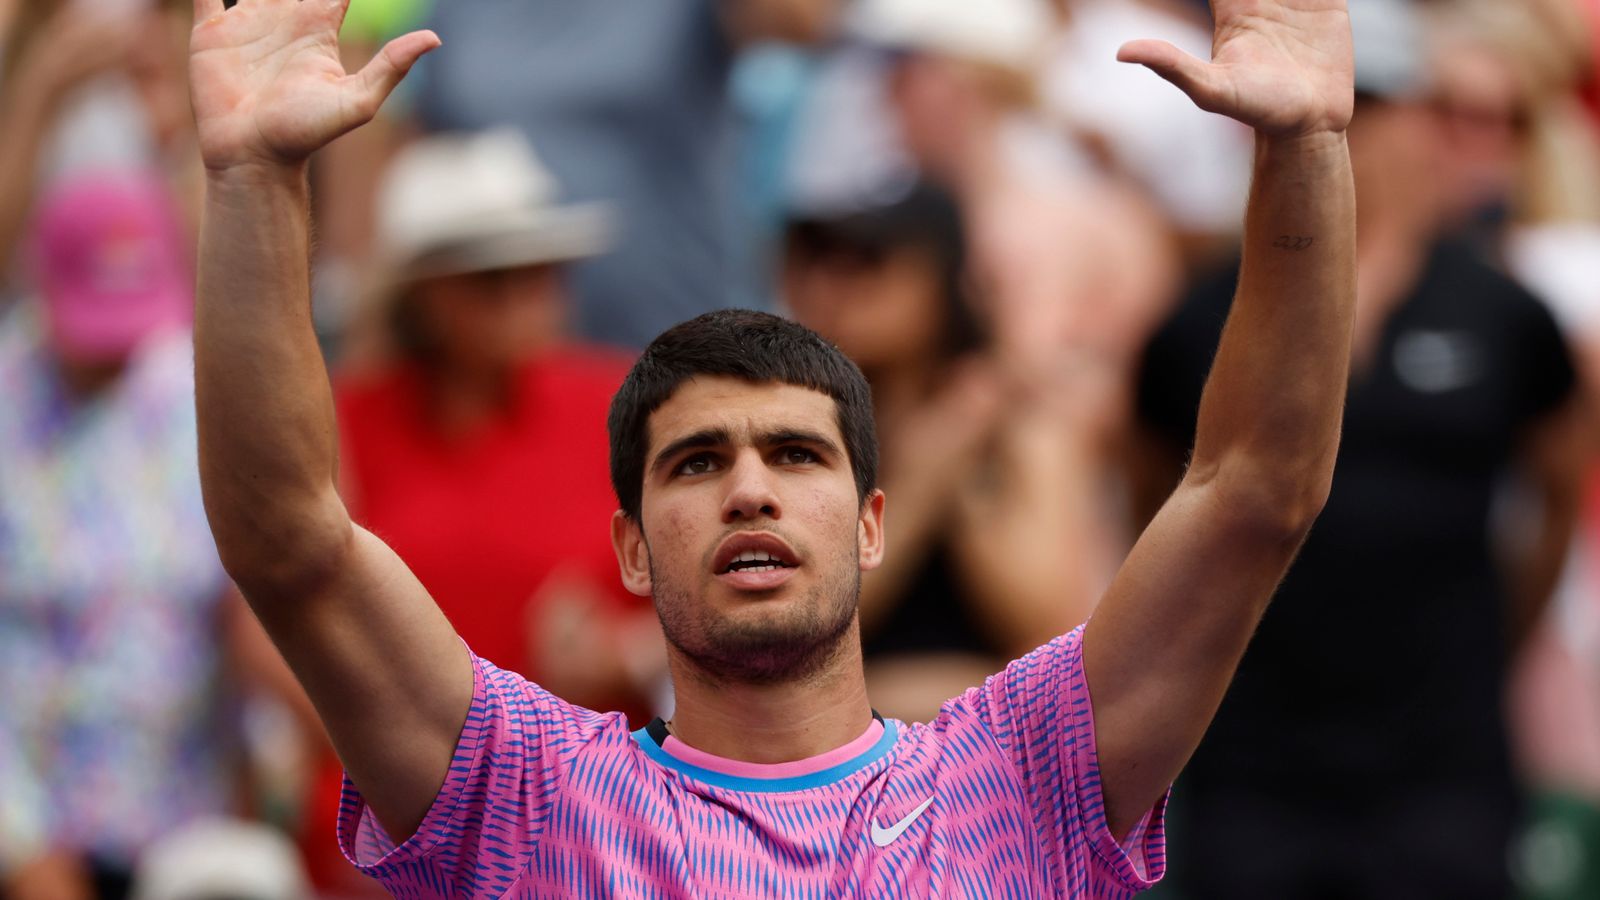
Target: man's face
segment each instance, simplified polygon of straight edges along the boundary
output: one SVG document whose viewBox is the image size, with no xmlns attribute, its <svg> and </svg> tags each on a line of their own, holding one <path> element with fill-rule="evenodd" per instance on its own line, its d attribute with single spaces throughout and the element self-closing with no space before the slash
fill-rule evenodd
<svg viewBox="0 0 1600 900">
<path fill-rule="evenodd" d="M 706 674 L 722 680 L 767 683 L 807 677 L 832 658 L 854 623 L 861 572 L 877 566 L 882 554 L 882 493 L 875 491 L 864 505 L 858 497 L 831 396 L 801 387 L 703 376 L 684 383 L 650 418 L 640 518 L 637 522 L 617 513 L 612 534 L 626 586 L 636 594 L 653 596 L 669 644 Z"/>
</svg>

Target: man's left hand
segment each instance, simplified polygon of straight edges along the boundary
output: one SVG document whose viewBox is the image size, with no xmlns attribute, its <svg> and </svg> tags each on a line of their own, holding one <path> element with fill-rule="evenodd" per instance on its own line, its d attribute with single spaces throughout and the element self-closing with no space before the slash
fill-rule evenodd
<svg viewBox="0 0 1600 900">
<path fill-rule="evenodd" d="M 1353 115 L 1353 46 L 1345 0 L 1212 0 L 1215 25 L 1212 62 L 1206 63 L 1164 41 L 1138 40 L 1124 45 L 1117 56 L 1120 61 L 1144 65 L 1185 92 L 1200 108 L 1238 120 L 1267 136 L 1292 137 L 1320 132 L 1343 132 Z"/>
</svg>

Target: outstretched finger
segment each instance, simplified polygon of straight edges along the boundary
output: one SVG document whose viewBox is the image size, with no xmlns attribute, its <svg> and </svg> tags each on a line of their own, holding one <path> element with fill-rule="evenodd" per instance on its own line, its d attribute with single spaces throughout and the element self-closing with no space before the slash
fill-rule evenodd
<svg viewBox="0 0 1600 900">
<path fill-rule="evenodd" d="M 1165 41 L 1155 40 L 1137 40 L 1124 44 L 1119 50 L 1117 59 L 1122 62 L 1143 65 L 1184 92 L 1202 108 L 1212 109 L 1215 99 L 1209 64 Z"/>
<path fill-rule="evenodd" d="M 434 32 L 425 30 L 406 34 L 392 40 L 384 46 L 374 58 L 356 74 L 355 78 L 365 106 L 374 112 L 379 107 L 422 55 L 440 46 L 441 42 Z"/>
</svg>

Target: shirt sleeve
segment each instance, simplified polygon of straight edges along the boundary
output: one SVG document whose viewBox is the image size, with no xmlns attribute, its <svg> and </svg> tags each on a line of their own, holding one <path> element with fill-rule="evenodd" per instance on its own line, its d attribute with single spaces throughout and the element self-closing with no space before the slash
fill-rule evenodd
<svg viewBox="0 0 1600 900">
<path fill-rule="evenodd" d="M 1014 662 L 958 702 L 971 703 L 980 717 L 985 718 L 998 744 L 1008 754 L 1032 801 L 1036 830 L 1047 843 L 1052 865 L 1065 864 L 1056 883 L 1091 896 L 1106 896 L 1105 888 L 1139 891 L 1153 886 L 1165 872 L 1164 828 L 1166 797 L 1162 796 L 1121 843 L 1111 832 L 1105 816 L 1091 700 L 1082 664 L 1082 626 Z M 1074 872 L 1088 872 L 1090 884 L 1075 884 Z"/>
<path fill-rule="evenodd" d="M 1518 373 L 1521 383 L 1524 421 L 1532 420 L 1552 411 L 1566 401 L 1576 388 L 1577 377 L 1575 364 L 1568 344 L 1553 314 L 1545 303 L 1532 295 L 1526 295 L 1526 301 L 1522 306 L 1519 327 L 1522 339 Z"/>
<path fill-rule="evenodd" d="M 338 835 L 341 850 L 349 861 L 399 898 L 497 898 L 503 896 L 526 866 L 544 827 L 565 766 L 575 751 L 596 738 L 608 724 L 627 730 L 618 713 L 600 714 L 568 704 L 543 689 L 474 655 L 474 697 L 444 784 L 416 834 L 398 846 L 387 835 L 347 776 L 339 804 Z"/>
</svg>

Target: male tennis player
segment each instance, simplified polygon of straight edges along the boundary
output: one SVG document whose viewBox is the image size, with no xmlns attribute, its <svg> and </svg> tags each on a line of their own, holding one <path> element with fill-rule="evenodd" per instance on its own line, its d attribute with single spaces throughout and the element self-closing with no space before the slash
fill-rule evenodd
<svg viewBox="0 0 1600 900">
<path fill-rule="evenodd" d="M 654 598 L 667 639 L 677 703 L 674 719 L 630 735 L 621 717 L 578 709 L 470 654 L 399 557 L 349 518 L 335 488 L 335 424 L 308 306 L 307 156 L 370 117 L 413 62 L 439 42 L 426 31 L 398 38 L 360 73 L 344 74 L 335 39 L 348 0 L 197 0 L 191 71 L 198 128 L 208 175 L 196 340 L 202 479 L 222 558 L 317 706 L 351 777 L 340 827 L 346 851 L 398 896 L 551 897 L 1128 896 L 1162 872 L 1161 815 L 1166 790 L 1201 738 L 1269 597 L 1326 496 L 1337 443 L 1353 304 L 1353 191 L 1344 134 L 1352 109 L 1351 45 L 1343 0 L 1217 0 L 1214 62 L 1203 63 L 1159 42 L 1131 42 L 1120 54 L 1174 82 L 1200 106 L 1254 126 L 1259 143 L 1240 288 L 1203 403 L 1189 473 L 1133 550 L 1090 624 L 1048 644 L 947 705 L 933 724 L 909 726 L 874 716 L 865 691 L 855 613 L 858 581 L 885 553 L 868 391 L 857 369 L 809 331 L 760 313 L 716 313 L 669 330 L 640 359 L 612 406 L 612 470 L 621 508 L 610 525 L 625 585 Z"/>
</svg>

